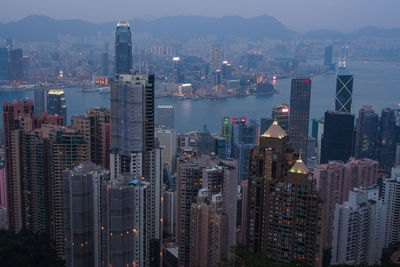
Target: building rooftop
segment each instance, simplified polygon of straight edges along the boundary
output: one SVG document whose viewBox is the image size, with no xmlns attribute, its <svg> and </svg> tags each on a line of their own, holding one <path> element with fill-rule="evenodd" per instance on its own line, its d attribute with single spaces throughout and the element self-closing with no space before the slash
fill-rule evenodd
<svg viewBox="0 0 400 267">
<path fill-rule="evenodd" d="M 307 174 L 311 172 L 309 170 L 302 160 L 301 157 L 300 157 L 289 171 L 290 172 L 294 173 Z"/>
<path fill-rule="evenodd" d="M 286 136 L 287 136 L 287 134 L 278 124 L 276 120 L 275 120 L 271 126 L 262 134 L 262 137 L 269 137 L 276 138 L 280 138 L 280 139 Z"/>
<path fill-rule="evenodd" d="M 130 27 L 129 23 L 125 21 L 121 21 L 117 23 L 117 27 L 123 26 Z"/>
<path fill-rule="evenodd" d="M 51 95 L 59 95 L 64 94 L 64 91 L 60 89 L 52 89 L 48 91 L 48 94 Z"/>
<path fill-rule="evenodd" d="M 337 75 L 340 76 L 351 76 L 352 74 L 344 67 L 339 67 L 338 70 Z"/>
</svg>

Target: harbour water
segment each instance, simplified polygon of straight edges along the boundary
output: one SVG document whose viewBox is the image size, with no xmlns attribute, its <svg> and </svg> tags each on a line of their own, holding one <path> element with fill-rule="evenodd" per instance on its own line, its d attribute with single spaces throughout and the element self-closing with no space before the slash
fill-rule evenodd
<svg viewBox="0 0 400 267">
<path fill-rule="evenodd" d="M 211 100 L 201 99 L 197 101 L 187 100 L 180 100 L 170 97 L 156 99 L 156 104 L 167 104 L 175 106 L 175 118 L 176 130 L 181 133 L 201 129 L 205 123 L 211 132 L 219 133 L 223 116 L 237 117 L 241 116 L 258 120 L 263 117 L 271 117 L 272 106 L 290 102 L 290 79 L 276 80 L 275 88 L 281 92 L 275 95 L 267 96 L 250 96 Z M 381 108 L 392 107 L 400 102 L 400 70 L 398 62 L 372 62 L 354 61 L 347 64 L 348 70 L 354 74 L 353 99 L 352 112 L 357 114 L 359 109 L 364 105 L 370 105 L 380 114 Z M 312 85 L 310 119 L 323 117 L 325 111 L 334 109 L 334 104 L 336 85 L 336 75 L 332 74 L 324 74 L 313 77 Z M 79 88 L 66 88 L 65 92 L 69 119 L 73 115 L 83 114 L 87 108 L 104 107 L 110 107 L 110 93 L 88 92 L 84 93 L 79 91 Z M 33 91 L 24 91 L 22 92 L 0 92 L 0 103 L 13 101 L 17 98 L 33 98 Z M 3 127 L 1 119 L 0 127 Z"/>
</svg>

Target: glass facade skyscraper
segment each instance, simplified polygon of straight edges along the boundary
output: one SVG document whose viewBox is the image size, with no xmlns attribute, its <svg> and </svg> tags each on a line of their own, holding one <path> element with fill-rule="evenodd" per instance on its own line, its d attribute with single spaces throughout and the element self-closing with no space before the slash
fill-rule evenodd
<svg viewBox="0 0 400 267">
<path fill-rule="evenodd" d="M 327 111 L 325 113 L 324 124 L 324 128 L 322 140 L 321 157 L 320 163 L 323 164 L 327 163 L 332 160 L 337 160 L 347 162 L 352 155 L 353 146 L 354 126 L 354 115 L 349 113 L 341 112 L 337 112 Z"/>
<path fill-rule="evenodd" d="M 307 152 L 308 135 L 309 121 L 310 104 L 311 88 L 311 79 L 306 77 L 300 78 L 292 78 L 291 83 L 291 90 L 289 124 L 289 134 L 292 144 L 293 148 L 297 154 L 301 152 L 304 156 L 302 157 L 306 162 L 307 156 L 306 154 Z"/>
<path fill-rule="evenodd" d="M 9 55 L 7 47 L 0 47 L 0 81 L 7 80 L 9 80 Z"/>
<path fill-rule="evenodd" d="M 117 25 L 115 39 L 115 74 L 129 74 L 132 67 L 132 50 L 131 31 L 130 26 L 128 22 L 119 22 Z"/>
<path fill-rule="evenodd" d="M 64 121 L 64 125 L 67 125 L 68 118 L 67 115 L 67 109 L 65 97 L 64 92 L 63 90 L 55 89 L 51 89 L 53 90 L 49 90 L 47 97 L 47 109 L 49 114 L 52 115 L 56 114 L 61 115 L 63 115 Z"/>
<path fill-rule="evenodd" d="M 344 65 L 341 66 L 340 65 L 337 74 L 336 92 L 335 105 L 335 111 L 342 112 L 346 112 L 350 113 L 351 111 L 352 98 L 353 86 L 353 74 L 352 74 L 346 69 Z"/>
<path fill-rule="evenodd" d="M 365 158 L 376 159 L 377 140 L 378 130 L 378 114 L 373 110 L 371 106 L 364 106 L 359 112 L 359 117 L 358 117 L 356 134 L 355 151 L 355 158 Z"/>
</svg>

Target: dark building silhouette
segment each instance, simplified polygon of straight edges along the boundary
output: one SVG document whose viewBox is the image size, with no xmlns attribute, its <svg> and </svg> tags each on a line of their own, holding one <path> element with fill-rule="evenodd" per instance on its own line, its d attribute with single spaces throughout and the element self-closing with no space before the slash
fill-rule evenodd
<svg viewBox="0 0 400 267">
<path fill-rule="evenodd" d="M 381 116 L 379 121 L 378 144 L 378 151 L 377 155 L 378 157 L 378 161 L 381 167 L 385 173 L 390 173 L 394 163 L 395 158 L 396 142 L 396 120 L 394 110 L 390 108 L 382 109 Z"/>
<path fill-rule="evenodd" d="M 359 116 L 357 122 L 356 134 L 355 147 L 355 158 L 365 158 L 376 159 L 377 146 L 378 128 L 378 116 L 373 109 L 369 106 L 364 106 L 359 112 Z"/>
<path fill-rule="evenodd" d="M 329 66 L 333 65 L 332 64 L 333 48 L 332 46 L 327 46 L 326 48 L 325 46 L 324 59 L 324 65 Z"/>
<path fill-rule="evenodd" d="M 340 112 L 326 111 L 324 119 L 324 128 L 322 140 L 321 157 L 320 163 L 323 164 L 327 163 L 332 160 L 337 160 L 345 162 L 352 156 L 353 141 L 354 127 L 354 115 L 348 113 Z"/>
<path fill-rule="evenodd" d="M 289 120 L 289 134 L 292 144 L 293 148 L 296 153 L 303 152 L 303 158 L 306 162 L 307 156 L 308 133 L 309 123 L 310 102 L 311 90 L 311 78 L 292 78 L 291 83 L 290 113 Z"/>
<path fill-rule="evenodd" d="M 35 115 L 39 116 L 40 115 L 45 111 L 46 111 L 46 99 L 47 91 L 45 88 L 41 87 L 34 89 L 34 107 Z M 64 118 L 65 120 L 68 118 Z"/>
<path fill-rule="evenodd" d="M 23 81 L 24 78 L 23 73 L 24 75 L 23 58 L 23 53 L 22 49 L 16 49 L 10 51 L 9 71 L 9 79 L 12 81 Z"/>
<path fill-rule="evenodd" d="M 101 55 L 101 69 L 102 75 L 107 76 L 109 73 L 109 53 L 107 52 L 103 52 Z"/>
<path fill-rule="evenodd" d="M 351 111 L 352 100 L 353 88 L 353 74 L 352 74 L 345 68 L 344 64 L 340 66 L 339 67 L 337 74 L 336 92 L 335 107 L 335 111 L 342 112 L 346 112 L 350 113 Z"/>
<path fill-rule="evenodd" d="M 274 120 L 275 119 L 269 118 L 261 118 L 260 123 L 260 134 L 264 133 L 272 124 Z"/>
<path fill-rule="evenodd" d="M 258 142 L 259 130 L 256 120 L 249 120 L 246 118 L 233 118 L 232 121 L 232 128 L 231 132 L 232 136 L 231 157 L 238 159 L 238 175 L 239 179 L 238 183 L 247 178 L 248 172 L 248 156 L 252 149 L 256 146 Z"/>
<path fill-rule="evenodd" d="M 129 74 L 132 67 L 132 50 L 131 31 L 129 23 L 125 22 L 119 22 L 117 25 L 115 37 L 115 74 Z"/>
<path fill-rule="evenodd" d="M 0 47 L 0 81 L 8 81 L 9 79 L 9 52 L 7 48 L 8 47 Z"/>
<path fill-rule="evenodd" d="M 201 130 L 199 134 L 198 147 L 198 153 L 201 155 L 209 155 L 214 152 L 215 152 L 215 143 L 216 145 L 215 139 L 210 133 L 206 125 L 203 125 L 203 129 Z"/>
</svg>

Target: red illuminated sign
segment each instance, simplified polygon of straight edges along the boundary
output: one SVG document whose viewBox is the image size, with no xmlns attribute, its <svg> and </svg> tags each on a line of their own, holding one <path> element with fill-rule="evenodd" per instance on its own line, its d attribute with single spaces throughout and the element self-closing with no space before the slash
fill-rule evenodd
<svg viewBox="0 0 400 267">
<path fill-rule="evenodd" d="M 238 122 L 238 120 L 237 119 L 233 119 L 230 121 L 234 122 Z"/>
<path fill-rule="evenodd" d="M 281 111 L 283 113 L 288 113 L 289 111 L 289 109 L 287 108 L 282 108 Z"/>
<path fill-rule="evenodd" d="M 304 83 L 310 83 L 310 80 L 308 79 L 304 81 L 306 82 Z"/>
<path fill-rule="evenodd" d="M 248 121 L 248 119 L 241 119 L 242 122 L 244 122 Z"/>
</svg>

